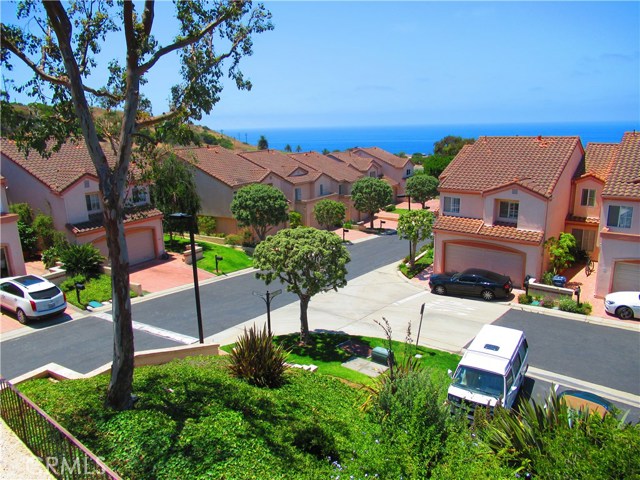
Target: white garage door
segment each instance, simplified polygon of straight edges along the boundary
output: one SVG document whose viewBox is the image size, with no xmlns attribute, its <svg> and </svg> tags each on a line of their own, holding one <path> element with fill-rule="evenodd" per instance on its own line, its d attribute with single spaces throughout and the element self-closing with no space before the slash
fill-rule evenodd
<svg viewBox="0 0 640 480">
<path fill-rule="evenodd" d="M 142 231 L 128 232 L 126 235 L 127 244 L 129 256 L 130 265 L 135 265 L 155 258 L 153 239 L 153 234 L 152 230 L 140 230 Z"/>
<path fill-rule="evenodd" d="M 130 265 L 135 265 L 155 258 L 153 245 L 153 231 L 149 229 L 150 230 L 142 230 L 131 232 L 127 232 L 126 236 Z M 94 243 L 94 246 L 99 249 L 102 255 L 106 258 L 108 258 L 108 251 L 106 239 L 102 239 Z"/>
<path fill-rule="evenodd" d="M 495 249 L 454 244 L 446 244 L 445 261 L 445 272 L 460 271 L 470 268 L 480 268 L 490 270 L 501 274 L 508 275 L 511 279 L 514 287 L 521 287 L 525 275 L 523 271 L 524 259 L 524 254 L 507 252 Z"/>
<path fill-rule="evenodd" d="M 612 292 L 622 291 L 640 291 L 640 263 L 621 262 L 617 262 L 615 265 Z"/>
</svg>

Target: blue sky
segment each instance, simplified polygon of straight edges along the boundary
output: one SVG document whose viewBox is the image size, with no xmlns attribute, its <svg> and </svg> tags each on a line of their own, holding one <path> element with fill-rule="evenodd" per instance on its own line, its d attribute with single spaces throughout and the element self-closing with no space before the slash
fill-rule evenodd
<svg viewBox="0 0 640 480">
<path fill-rule="evenodd" d="M 254 85 L 250 92 L 237 90 L 229 83 L 218 106 L 200 122 L 216 130 L 245 128 L 391 125 L 626 121 L 640 125 L 640 2 L 292 2 L 264 2 L 273 15 L 274 30 L 254 37 L 254 56 L 243 59 L 241 69 Z M 176 67 L 167 61 L 150 78 L 147 95 L 152 99 L 156 112 L 164 111 Z M 172 4 L 163 2 L 157 4 L 156 29 L 170 31 Z M 2 2 L 2 21 L 11 22 L 13 4 Z M 7 73 L 19 79 L 21 72 L 17 70 Z"/>
</svg>

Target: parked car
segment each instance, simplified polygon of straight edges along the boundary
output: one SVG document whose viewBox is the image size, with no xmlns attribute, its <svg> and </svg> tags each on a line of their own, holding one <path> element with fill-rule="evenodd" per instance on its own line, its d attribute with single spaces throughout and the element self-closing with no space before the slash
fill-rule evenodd
<svg viewBox="0 0 640 480">
<path fill-rule="evenodd" d="M 617 292 L 606 295 L 604 304 L 606 312 L 625 320 L 632 319 L 640 319 L 640 292 L 625 291 L 623 292 Z"/>
<path fill-rule="evenodd" d="M 485 300 L 489 301 L 498 298 L 507 298 L 511 292 L 513 287 L 510 277 L 486 270 L 482 269 L 471 268 L 458 273 L 448 273 L 432 275 L 429 280 L 429 285 L 433 293 L 440 295 L 447 295 L 445 294 L 480 296 Z"/>
<path fill-rule="evenodd" d="M 40 276 L 32 275 L 3 278 L 0 285 L 1 308 L 14 312 L 19 322 L 25 324 L 31 319 L 40 318 L 63 312 L 67 306 L 65 294 L 54 284 Z"/>
<path fill-rule="evenodd" d="M 603 417 L 614 409 L 614 405 L 607 400 L 599 396 L 589 392 L 577 390 L 565 390 L 558 395 L 558 399 L 564 401 L 570 409 L 579 412 L 583 412 L 587 411 L 591 414 L 596 414 Z"/>
</svg>

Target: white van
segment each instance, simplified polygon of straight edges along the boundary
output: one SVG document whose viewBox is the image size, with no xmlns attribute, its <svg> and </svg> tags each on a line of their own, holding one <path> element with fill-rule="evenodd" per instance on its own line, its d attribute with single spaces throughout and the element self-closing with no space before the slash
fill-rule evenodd
<svg viewBox="0 0 640 480">
<path fill-rule="evenodd" d="M 472 420 L 474 411 L 477 405 L 488 406 L 492 412 L 493 408 L 497 404 L 509 409 L 514 403 L 528 368 L 528 345 L 523 331 L 492 325 L 485 325 L 469 346 L 452 377 L 453 381 L 448 390 L 448 399 L 453 411 L 462 407 L 468 409 L 468 418 Z"/>
</svg>

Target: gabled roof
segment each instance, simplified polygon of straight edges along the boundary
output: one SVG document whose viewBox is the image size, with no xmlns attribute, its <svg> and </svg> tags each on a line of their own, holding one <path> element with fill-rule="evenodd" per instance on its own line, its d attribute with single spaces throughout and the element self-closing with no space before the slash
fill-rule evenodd
<svg viewBox="0 0 640 480">
<path fill-rule="evenodd" d="M 466 191 L 480 193 L 513 183 L 549 198 L 576 148 L 583 154 L 582 146 L 579 137 L 539 137 L 480 137 L 476 143 L 465 145 L 440 176 L 440 191 Z"/>
<path fill-rule="evenodd" d="M 359 147 L 352 150 L 357 156 L 359 152 L 363 152 L 376 158 L 394 167 L 399 168 L 403 168 L 410 160 L 407 158 L 402 158 L 384 150 L 377 147 L 361 148 Z"/>
<path fill-rule="evenodd" d="M 86 147 L 84 143 L 71 141 L 63 145 L 59 151 L 52 154 L 50 158 L 45 158 L 32 149 L 27 158 L 23 152 L 19 151 L 15 142 L 3 138 L 0 145 L 2 153 L 24 169 L 54 192 L 59 194 L 86 175 L 97 178 L 96 170 Z M 110 166 L 114 166 L 117 160 L 105 143 L 103 150 Z"/>
<path fill-rule="evenodd" d="M 602 193 L 603 196 L 618 197 L 624 197 L 636 200 L 640 199 L 640 132 L 626 132 L 623 137 L 612 165 Z"/>
<path fill-rule="evenodd" d="M 272 150 L 260 150 L 252 152 L 242 152 L 238 154 L 256 165 L 271 171 L 288 181 L 294 184 L 308 183 L 314 181 L 320 177 L 322 173 L 310 167 L 303 165 L 287 155 L 278 151 Z"/>
<path fill-rule="evenodd" d="M 499 225 L 489 226 L 485 225 L 482 219 L 439 215 L 433 225 L 433 230 L 470 234 L 483 236 L 488 238 L 509 240 L 539 244 L 543 241 L 544 236 L 544 232 L 519 229 L 511 226 Z"/>
<path fill-rule="evenodd" d="M 347 151 L 345 152 L 333 152 L 329 154 L 330 157 L 335 158 L 349 165 L 357 170 L 362 173 L 367 173 L 371 168 L 374 163 L 379 165 L 380 161 L 368 156 L 363 156 L 357 155 L 351 151 Z"/>
<path fill-rule="evenodd" d="M 581 178 L 593 177 L 604 183 L 609 173 L 620 145 L 612 143 L 589 143 L 585 150 L 585 161 L 578 169 L 574 178 L 577 180 Z"/>
<path fill-rule="evenodd" d="M 338 182 L 354 182 L 362 176 L 362 173 L 350 165 L 337 159 L 312 151 L 312 152 L 289 154 L 289 156 L 298 162 L 306 166 L 314 169 L 323 172 Z"/>
<path fill-rule="evenodd" d="M 237 154 L 222 147 L 217 146 L 215 147 L 197 147 L 180 148 L 175 150 L 176 155 L 188 161 L 195 160 L 194 166 L 213 177 L 232 187 L 236 187 L 252 183 L 259 183 L 269 174 L 268 170 L 252 162 Z"/>
</svg>

